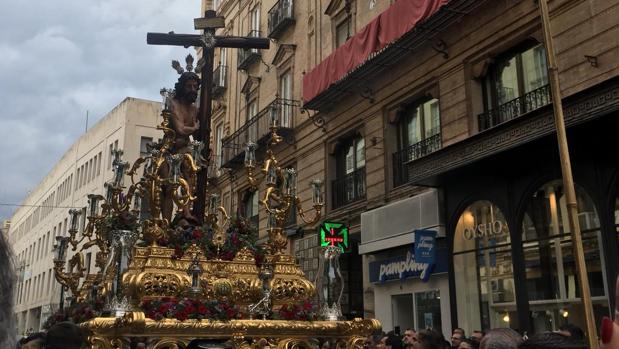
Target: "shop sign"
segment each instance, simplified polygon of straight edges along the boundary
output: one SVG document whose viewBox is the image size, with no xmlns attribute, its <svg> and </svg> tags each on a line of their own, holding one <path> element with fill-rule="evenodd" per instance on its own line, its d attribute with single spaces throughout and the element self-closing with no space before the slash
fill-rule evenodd
<svg viewBox="0 0 619 349">
<path fill-rule="evenodd" d="M 331 246 L 336 246 L 340 248 L 342 252 L 346 252 L 349 246 L 348 234 L 348 230 L 347 226 L 343 223 L 337 222 L 330 222 L 326 221 L 321 224 L 320 229 L 320 239 L 322 247 Z"/>
<path fill-rule="evenodd" d="M 436 253 L 436 263 L 421 263 L 416 260 L 412 248 L 405 255 L 387 259 L 382 261 L 377 261 L 369 263 L 369 276 L 370 282 L 375 283 L 383 282 L 393 280 L 402 280 L 407 278 L 418 277 L 423 281 L 428 281 L 432 274 L 447 272 L 447 250 L 443 249 L 439 249 Z"/>
<path fill-rule="evenodd" d="M 502 235 L 507 233 L 507 224 L 501 221 L 496 220 L 491 222 L 479 224 L 473 227 L 465 227 L 463 233 L 463 238 L 467 240 L 477 239 L 486 237 L 490 237 Z"/>
<path fill-rule="evenodd" d="M 418 263 L 435 264 L 436 258 L 436 240 L 437 232 L 433 230 L 415 230 L 414 252 L 415 258 Z"/>
</svg>

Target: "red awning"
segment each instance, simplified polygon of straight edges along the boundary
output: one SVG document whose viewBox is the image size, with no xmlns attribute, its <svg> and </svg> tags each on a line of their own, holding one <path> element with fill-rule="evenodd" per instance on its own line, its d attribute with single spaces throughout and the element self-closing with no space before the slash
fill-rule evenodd
<svg viewBox="0 0 619 349">
<path fill-rule="evenodd" d="M 308 73 L 303 77 L 303 100 L 305 104 L 343 78 L 348 73 L 366 61 L 370 54 L 382 49 L 412 29 L 416 24 L 434 14 L 440 7 L 449 2 L 449 0 L 398 0 L 385 11 L 358 32 Z"/>
</svg>

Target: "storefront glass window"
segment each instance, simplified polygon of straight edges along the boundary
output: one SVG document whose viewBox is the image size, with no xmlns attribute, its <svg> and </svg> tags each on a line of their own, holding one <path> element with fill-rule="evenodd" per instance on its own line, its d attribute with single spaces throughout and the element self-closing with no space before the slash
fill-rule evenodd
<svg viewBox="0 0 619 349">
<path fill-rule="evenodd" d="M 552 181 L 543 186 L 533 194 L 528 204 L 522 224 L 522 235 L 527 287 L 532 327 L 537 332 L 557 330 L 561 325 L 569 322 L 585 329 L 584 317 L 580 309 L 580 292 L 567 214 L 566 199 L 561 181 Z M 605 268 L 602 262 L 601 237 L 600 225 L 597 213 L 592 201 L 582 188 L 576 187 L 577 200 L 579 211 L 579 219 L 590 287 L 596 321 L 601 321 L 601 317 L 608 314 L 608 301 L 605 285 Z"/>
<path fill-rule="evenodd" d="M 394 326 L 399 326 L 403 330 L 409 328 L 414 328 L 418 330 L 431 328 L 442 333 L 440 301 L 440 290 L 430 290 L 428 291 L 396 295 L 392 295 L 392 306 L 393 322 Z"/>
<path fill-rule="evenodd" d="M 461 214 L 456 229 L 454 239 L 454 256 L 453 260 L 455 277 L 458 317 L 458 326 L 464 328 L 468 334 L 474 330 L 487 330 L 492 328 L 505 327 L 518 328 L 516 309 L 510 236 L 508 225 L 500 209 L 488 201 L 478 201 L 470 206 Z"/>
</svg>

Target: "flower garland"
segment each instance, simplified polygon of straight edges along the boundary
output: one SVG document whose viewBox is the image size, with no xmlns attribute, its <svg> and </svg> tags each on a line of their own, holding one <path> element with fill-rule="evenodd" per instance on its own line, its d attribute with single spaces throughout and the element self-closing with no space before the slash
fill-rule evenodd
<svg viewBox="0 0 619 349">
<path fill-rule="evenodd" d="M 315 305 L 308 301 L 307 301 L 303 303 L 297 303 L 285 304 L 281 306 L 277 313 L 276 312 L 273 316 L 274 319 L 285 320 L 290 320 L 311 321 L 318 320 L 317 309 Z"/>
<path fill-rule="evenodd" d="M 237 253 L 243 248 L 247 248 L 254 253 L 254 257 L 258 266 L 262 264 L 265 252 L 261 246 L 257 246 L 258 234 L 257 229 L 252 226 L 243 218 L 232 218 L 226 233 L 227 238 L 221 247 L 216 246 L 213 242 L 213 237 L 214 231 L 210 226 L 206 225 L 202 227 L 191 227 L 184 229 L 178 228 L 175 233 L 170 236 L 166 239 L 160 239 L 157 244 L 175 249 L 173 258 L 177 259 L 182 257 L 187 249 L 194 244 L 200 248 L 207 259 L 233 260 Z"/>
<path fill-rule="evenodd" d="M 242 316 L 237 306 L 227 302 L 214 300 L 205 300 L 185 298 L 179 299 L 171 297 L 165 297 L 160 299 L 146 300 L 142 302 L 140 306 L 144 311 L 146 317 L 156 320 L 167 318 L 183 321 L 187 319 L 196 319 L 200 320 L 205 319 L 226 321 L 233 319 L 240 319 Z"/>
<path fill-rule="evenodd" d="M 104 299 L 100 297 L 93 301 L 91 300 L 79 302 L 72 305 L 61 310 L 60 309 L 48 317 L 43 326 L 44 329 L 48 329 L 56 323 L 67 321 L 78 324 L 84 322 L 101 315 L 104 307 Z"/>
</svg>

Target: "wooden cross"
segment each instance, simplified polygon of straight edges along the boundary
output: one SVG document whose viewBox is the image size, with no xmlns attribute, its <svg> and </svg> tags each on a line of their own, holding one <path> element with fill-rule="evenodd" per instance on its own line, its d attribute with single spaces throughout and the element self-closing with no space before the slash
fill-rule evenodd
<svg viewBox="0 0 619 349">
<path fill-rule="evenodd" d="M 207 165 L 202 167 L 198 174 L 196 189 L 196 199 L 193 206 L 193 214 L 199 221 L 199 225 L 203 223 L 205 211 L 207 174 L 207 169 L 210 162 L 210 141 L 212 106 L 212 91 L 214 47 L 222 47 L 248 49 L 269 49 L 269 42 L 268 38 L 226 36 L 215 36 L 215 29 L 225 27 L 224 18 L 216 16 L 216 11 L 208 10 L 203 18 L 194 18 L 194 29 L 203 30 L 202 34 L 149 33 L 147 33 L 147 44 L 154 45 L 167 45 L 188 47 L 192 46 L 203 48 L 203 54 L 200 72 L 201 77 L 200 98 L 198 117 L 200 121 L 199 140 L 203 142 L 204 146 L 202 154 L 207 161 Z"/>
</svg>

